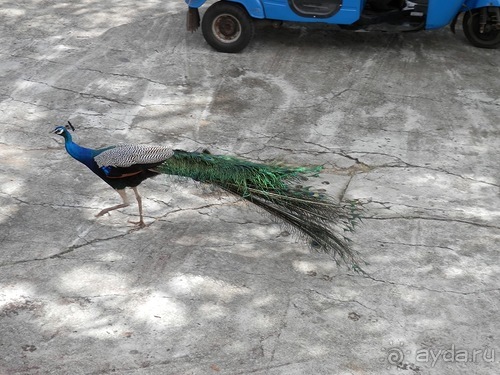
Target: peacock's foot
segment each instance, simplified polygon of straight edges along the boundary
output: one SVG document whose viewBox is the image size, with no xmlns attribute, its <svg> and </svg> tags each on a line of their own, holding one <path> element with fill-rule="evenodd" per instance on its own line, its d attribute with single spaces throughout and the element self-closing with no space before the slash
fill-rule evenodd
<svg viewBox="0 0 500 375">
<path fill-rule="evenodd" d="M 141 219 L 140 221 L 136 221 L 128 220 L 128 222 L 134 225 L 134 229 L 133 227 L 130 231 L 134 231 L 142 229 L 149 226 L 151 224 L 147 224 Z"/>
</svg>

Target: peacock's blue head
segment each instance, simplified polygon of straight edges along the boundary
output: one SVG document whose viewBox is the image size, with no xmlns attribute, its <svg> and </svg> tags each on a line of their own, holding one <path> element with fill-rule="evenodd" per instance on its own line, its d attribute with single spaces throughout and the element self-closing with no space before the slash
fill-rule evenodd
<svg viewBox="0 0 500 375">
<path fill-rule="evenodd" d="M 57 126 L 52 132 L 58 135 L 65 135 L 63 134 L 68 131 L 67 130 L 64 126 Z"/>
<path fill-rule="evenodd" d="M 70 130 L 74 131 L 75 129 L 72 124 L 68 121 L 68 124 L 64 126 L 57 126 L 52 132 L 58 135 L 65 137 L 69 136 L 69 130 Z"/>
</svg>

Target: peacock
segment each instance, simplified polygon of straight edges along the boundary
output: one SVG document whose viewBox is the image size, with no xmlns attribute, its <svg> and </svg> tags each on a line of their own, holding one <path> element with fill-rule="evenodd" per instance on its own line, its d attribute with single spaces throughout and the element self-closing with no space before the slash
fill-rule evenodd
<svg viewBox="0 0 500 375">
<path fill-rule="evenodd" d="M 313 249 L 330 254 L 337 263 L 342 261 L 354 270 L 360 270 L 358 253 L 352 249 L 350 240 L 347 235 L 355 229 L 355 225 L 361 221 L 362 205 L 357 199 L 338 203 L 323 190 L 301 185 L 308 178 L 319 174 L 321 167 L 310 168 L 256 163 L 231 156 L 210 154 L 206 149 L 192 152 L 159 146 L 131 144 L 123 144 L 97 149 L 85 148 L 75 143 L 70 132 L 75 130 L 69 120 L 67 125 L 56 127 L 52 132 L 64 138 L 66 151 L 74 158 L 85 165 L 111 187 L 116 190 L 122 199 L 122 203 L 102 209 L 96 217 L 130 205 L 125 188 L 132 188 L 137 201 L 139 212 L 139 221 L 133 223 L 136 229 L 145 228 L 142 200 L 137 188 L 144 180 L 163 174 L 187 177 L 199 182 L 212 185 L 247 201 L 269 213 L 274 218 L 308 241 Z"/>
</svg>

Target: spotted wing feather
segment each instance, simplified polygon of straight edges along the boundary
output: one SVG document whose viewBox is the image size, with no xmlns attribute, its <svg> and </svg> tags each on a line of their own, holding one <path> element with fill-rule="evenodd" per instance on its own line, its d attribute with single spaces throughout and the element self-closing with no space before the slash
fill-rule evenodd
<svg viewBox="0 0 500 375">
<path fill-rule="evenodd" d="M 160 146 L 138 145 L 128 145 L 124 144 L 104 151 L 97 155 L 94 159 L 100 168 L 109 166 L 126 168 L 138 164 L 152 164 L 161 162 L 171 157 L 174 153 L 172 149 Z"/>
</svg>

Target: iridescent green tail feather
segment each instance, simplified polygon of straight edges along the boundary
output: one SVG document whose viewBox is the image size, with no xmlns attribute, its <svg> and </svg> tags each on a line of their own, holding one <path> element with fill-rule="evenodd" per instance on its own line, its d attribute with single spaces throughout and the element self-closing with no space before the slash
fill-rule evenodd
<svg viewBox="0 0 500 375">
<path fill-rule="evenodd" d="M 197 181 L 215 185 L 252 203 L 270 213 L 272 217 L 277 219 L 298 234 L 310 239 L 313 249 L 331 254 L 336 261 L 342 261 L 355 270 L 360 271 L 358 255 L 352 250 L 347 234 L 353 231 L 356 224 L 360 219 L 360 205 L 358 201 L 353 201 L 337 203 L 323 191 L 305 187 L 301 183 L 311 176 L 317 176 L 321 168 L 288 167 L 276 165 L 268 165 L 255 163 L 228 156 L 214 155 L 202 152 L 190 152 L 175 150 L 173 156 L 154 169 L 158 172 L 192 178 Z"/>
</svg>

